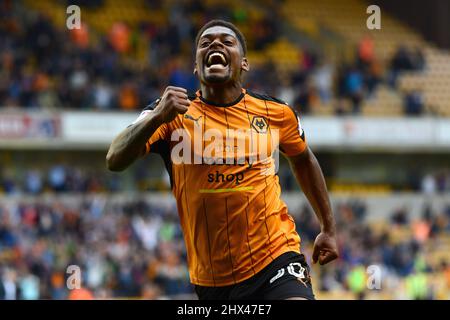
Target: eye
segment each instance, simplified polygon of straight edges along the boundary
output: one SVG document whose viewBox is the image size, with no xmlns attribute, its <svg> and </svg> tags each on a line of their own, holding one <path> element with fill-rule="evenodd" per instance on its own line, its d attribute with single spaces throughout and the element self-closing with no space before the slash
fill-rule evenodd
<svg viewBox="0 0 450 320">
<path fill-rule="evenodd" d="M 199 46 L 202 48 L 207 47 L 210 43 L 210 41 L 201 41 Z"/>
<path fill-rule="evenodd" d="M 230 40 L 225 40 L 223 43 L 228 46 L 232 46 L 233 44 L 234 43 Z"/>
</svg>

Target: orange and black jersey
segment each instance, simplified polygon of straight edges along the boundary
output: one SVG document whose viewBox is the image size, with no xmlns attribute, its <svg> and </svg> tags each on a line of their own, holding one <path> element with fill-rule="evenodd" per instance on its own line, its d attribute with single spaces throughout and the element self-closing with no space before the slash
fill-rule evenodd
<svg viewBox="0 0 450 320">
<path fill-rule="evenodd" d="M 158 152 L 163 157 L 171 179 L 172 190 L 176 200 L 186 245 L 191 282 L 203 286 L 224 286 L 241 282 L 251 277 L 283 253 L 290 251 L 300 252 L 300 238 L 295 229 L 294 221 L 287 211 L 287 207 L 280 197 L 281 191 L 275 168 L 276 164 L 273 155 L 278 149 L 287 156 L 296 156 L 306 149 L 306 140 L 298 117 L 288 105 L 272 97 L 256 94 L 244 89 L 236 102 L 225 105 L 215 105 L 204 100 L 198 92 L 190 97 L 191 103 L 186 114 L 178 115 L 174 120 L 159 127 L 146 144 L 146 152 Z M 143 111 L 142 117 L 156 106 L 158 100 Z"/>
</svg>

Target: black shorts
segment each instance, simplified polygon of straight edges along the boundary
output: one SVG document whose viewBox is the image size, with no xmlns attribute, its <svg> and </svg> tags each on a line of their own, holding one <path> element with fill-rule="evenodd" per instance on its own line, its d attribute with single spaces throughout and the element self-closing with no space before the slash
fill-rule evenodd
<svg viewBox="0 0 450 320">
<path fill-rule="evenodd" d="M 310 276 L 310 269 L 306 262 L 304 255 L 293 252 L 287 252 L 275 259 L 267 266 L 251 278 L 237 284 L 223 287 L 215 287 L 195 286 L 195 290 L 200 300 L 282 300 L 294 297 L 301 297 L 310 300 L 315 300 L 312 288 Z"/>
</svg>

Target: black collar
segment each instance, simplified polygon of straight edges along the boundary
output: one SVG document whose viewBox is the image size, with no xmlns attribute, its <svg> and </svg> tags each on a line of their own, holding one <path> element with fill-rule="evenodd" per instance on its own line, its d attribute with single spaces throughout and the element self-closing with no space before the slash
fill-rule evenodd
<svg viewBox="0 0 450 320">
<path fill-rule="evenodd" d="M 219 107 L 228 107 L 233 106 L 240 102 L 244 96 L 245 94 L 243 91 L 238 98 L 234 101 L 233 102 L 224 104 L 220 104 L 208 101 L 201 96 L 201 94 L 199 94 L 199 99 L 203 102 L 209 105 Z"/>
</svg>

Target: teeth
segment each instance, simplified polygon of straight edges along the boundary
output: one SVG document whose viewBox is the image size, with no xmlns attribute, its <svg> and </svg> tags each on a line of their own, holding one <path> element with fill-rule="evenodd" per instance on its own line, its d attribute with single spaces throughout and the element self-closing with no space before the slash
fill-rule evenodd
<svg viewBox="0 0 450 320">
<path fill-rule="evenodd" d="M 208 58 L 208 64 L 211 65 L 212 59 L 212 58 L 216 56 L 220 57 L 224 65 L 226 64 L 226 60 L 225 57 L 222 53 L 218 52 L 214 52 L 210 54 Z"/>
</svg>

